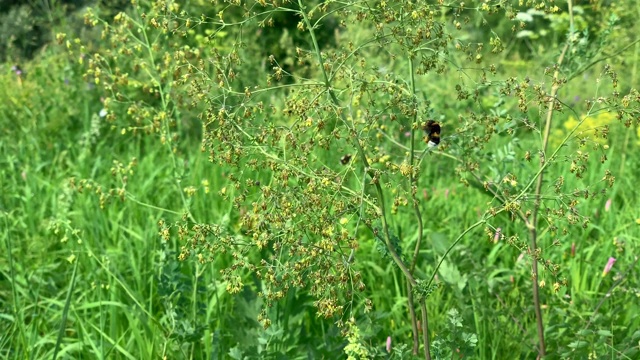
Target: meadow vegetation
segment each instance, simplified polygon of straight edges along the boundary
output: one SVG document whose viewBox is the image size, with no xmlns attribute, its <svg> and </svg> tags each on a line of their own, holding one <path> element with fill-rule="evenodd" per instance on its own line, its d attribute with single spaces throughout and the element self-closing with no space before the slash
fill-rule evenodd
<svg viewBox="0 0 640 360">
<path fill-rule="evenodd" d="M 129 2 L 37 1 L 1 9 L 0 76 L 0 255 L 0 357 L 11 359 L 70 358 L 97 359 L 442 359 L 637 359 L 640 355 L 639 200 L 640 94 L 638 90 L 640 4 L 633 0 L 610 1 L 492 0 L 479 1 L 261 0 L 196 1 L 136 0 Z M 430 121 L 441 124 L 436 135 Z"/>
</svg>

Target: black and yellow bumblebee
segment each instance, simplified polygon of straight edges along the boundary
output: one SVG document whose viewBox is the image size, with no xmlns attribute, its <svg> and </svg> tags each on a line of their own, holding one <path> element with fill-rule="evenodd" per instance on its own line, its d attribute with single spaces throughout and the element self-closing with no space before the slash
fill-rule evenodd
<svg viewBox="0 0 640 360">
<path fill-rule="evenodd" d="M 430 148 L 438 146 L 440 142 L 441 127 L 439 122 L 432 120 L 428 120 L 423 127 L 423 129 L 425 132 L 424 140 Z"/>
<path fill-rule="evenodd" d="M 345 154 L 340 160 L 341 164 L 343 165 L 347 165 L 350 161 L 352 157 L 352 155 L 350 154 Z"/>
</svg>

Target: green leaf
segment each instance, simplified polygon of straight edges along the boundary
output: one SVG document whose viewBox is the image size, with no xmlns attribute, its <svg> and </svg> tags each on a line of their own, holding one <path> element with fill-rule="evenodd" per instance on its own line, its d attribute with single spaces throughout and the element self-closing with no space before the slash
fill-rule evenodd
<svg viewBox="0 0 640 360">
<path fill-rule="evenodd" d="M 463 290 L 467 283 L 467 276 L 460 273 L 456 266 L 444 260 L 441 266 L 440 265 L 439 273 L 444 281 L 450 284 L 457 286 L 459 290 Z"/>
<path fill-rule="evenodd" d="M 607 330 L 598 330 L 597 333 L 598 335 L 603 336 L 609 337 L 613 337 L 613 333 L 611 331 Z"/>
<path fill-rule="evenodd" d="M 569 344 L 568 347 L 574 349 L 579 349 L 587 347 L 589 344 L 589 342 L 581 340 L 577 340 L 579 341 L 575 341 Z"/>
<path fill-rule="evenodd" d="M 576 333 L 578 336 L 586 336 L 593 335 L 593 331 L 588 329 L 584 329 L 579 331 Z"/>
<path fill-rule="evenodd" d="M 433 232 L 429 235 L 431 236 L 432 246 L 433 249 L 437 254 L 444 255 L 450 246 L 451 242 L 448 237 L 441 233 L 437 232 Z"/>
<path fill-rule="evenodd" d="M 240 350 L 238 346 L 235 347 L 230 349 L 229 354 L 229 355 L 232 359 L 241 360 L 243 359 L 243 354 L 241 350 Z"/>
</svg>

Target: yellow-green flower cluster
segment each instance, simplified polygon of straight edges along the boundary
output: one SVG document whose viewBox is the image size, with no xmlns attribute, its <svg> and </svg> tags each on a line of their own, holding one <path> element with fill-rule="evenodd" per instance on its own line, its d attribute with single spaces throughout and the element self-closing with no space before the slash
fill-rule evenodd
<svg viewBox="0 0 640 360">
<path fill-rule="evenodd" d="M 560 145 L 567 135 L 573 131 L 573 137 L 577 137 L 579 139 L 583 139 L 589 142 L 594 142 L 605 146 L 608 142 L 608 127 L 615 121 L 616 117 L 615 113 L 611 112 L 603 112 L 593 115 L 582 115 L 579 120 L 571 114 L 563 124 L 562 128 L 557 128 L 553 131 L 553 135 L 551 140 L 552 144 L 556 146 Z M 640 137 L 640 132 L 638 134 Z"/>
</svg>

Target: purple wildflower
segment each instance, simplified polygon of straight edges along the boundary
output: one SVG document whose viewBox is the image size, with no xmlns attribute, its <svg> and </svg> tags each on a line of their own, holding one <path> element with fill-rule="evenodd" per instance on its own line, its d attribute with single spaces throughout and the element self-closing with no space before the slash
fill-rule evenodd
<svg viewBox="0 0 640 360">
<path fill-rule="evenodd" d="M 501 229 L 500 227 L 496 229 L 495 234 L 493 240 L 494 243 L 497 243 L 499 240 L 501 236 Z"/>
<path fill-rule="evenodd" d="M 13 65 L 11 68 L 11 69 L 17 76 L 21 76 L 23 72 L 19 65 Z"/>
<path fill-rule="evenodd" d="M 609 273 L 616 261 L 616 259 L 612 257 L 610 257 L 607 262 L 603 270 L 602 276 L 604 277 L 605 276 Z"/>
</svg>

